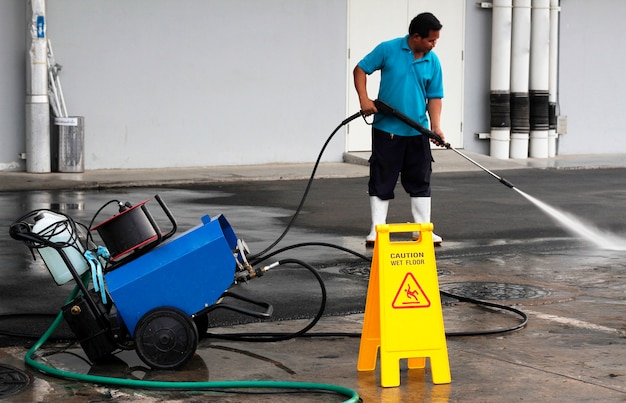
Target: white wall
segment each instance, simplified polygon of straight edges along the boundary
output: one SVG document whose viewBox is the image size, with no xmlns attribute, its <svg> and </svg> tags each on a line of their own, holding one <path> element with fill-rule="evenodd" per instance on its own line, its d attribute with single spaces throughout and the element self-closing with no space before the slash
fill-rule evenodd
<svg viewBox="0 0 626 403">
<path fill-rule="evenodd" d="M 70 115 L 85 116 L 85 169 L 172 167 L 314 161 L 329 134 L 346 116 L 345 103 L 346 4 L 333 0 L 132 0 L 55 0 L 47 2 L 48 32 L 57 61 L 62 65 L 61 79 Z M 345 141 L 340 139 L 331 143 L 324 160 L 341 161 Z"/>
<path fill-rule="evenodd" d="M 466 150 L 483 154 L 489 154 L 490 146 L 488 140 L 477 140 L 476 132 L 490 132 L 490 82 L 491 38 L 492 32 L 491 28 L 492 16 L 492 9 L 483 9 L 476 6 L 476 0 L 467 0 L 466 7 L 465 38 L 464 64 L 465 68 L 464 87 L 465 94 L 464 101 L 463 136 L 463 146 Z"/>
<path fill-rule="evenodd" d="M 328 135 L 351 111 L 346 110 L 347 68 L 346 62 L 347 0 L 47 0 L 47 26 L 58 63 L 62 64 L 61 78 L 70 114 L 85 116 L 86 143 L 85 168 L 135 168 L 247 164 L 314 161 Z M 622 77 L 626 56 L 621 47 L 626 40 L 623 20 L 626 15 L 626 3 L 622 0 L 561 0 L 559 111 L 568 118 L 568 134 L 559 137 L 558 154 L 626 153 L 626 120 L 622 119 L 626 83 Z M 26 27 L 26 2 L 22 0 L 0 0 L 0 120 L 0 171 L 26 169 L 16 155 L 24 150 L 24 114 Z M 491 11 L 477 8 L 474 0 L 466 0 L 463 146 L 468 150 L 488 154 L 488 141 L 476 139 L 475 132 L 489 132 L 489 95 Z M 324 160 L 339 161 L 346 145 L 342 130 L 330 144 Z"/>
<path fill-rule="evenodd" d="M 559 81 L 560 89 L 559 97 L 561 114 L 567 115 L 568 125 L 568 134 L 559 137 L 558 150 L 559 154 L 587 154 L 626 153 L 626 121 L 624 117 L 626 109 L 626 81 L 624 77 L 626 30 L 624 26 L 626 15 L 626 2 L 622 0 L 602 0 L 593 2 L 582 0 L 561 0 L 560 55 Z"/>
<path fill-rule="evenodd" d="M 26 27 L 25 14 L 26 6 L 24 0 L 1 0 L 0 5 L 0 88 L 2 92 L 0 99 L 0 171 L 25 171 L 25 161 L 18 158 L 18 153 L 25 151 L 24 133 L 25 129 L 25 59 Z"/>
</svg>

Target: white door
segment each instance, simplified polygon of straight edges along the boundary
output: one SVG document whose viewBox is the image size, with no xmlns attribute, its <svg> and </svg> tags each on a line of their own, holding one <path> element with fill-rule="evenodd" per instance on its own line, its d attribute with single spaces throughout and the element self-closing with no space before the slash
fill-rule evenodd
<svg viewBox="0 0 626 403">
<path fill-rule="evenodd" d="M 441 60 L 444 78 L 444 98 L 442 116 L 442 128 L 448 141 L 454 148 L 462 148 L 463 84 L 463 64 L 465 0 L 348 0 L 348 46 L 349 50 L 348 67 L 348 87 L 347 91 L 348 113 L 351 114 L 358 111 L 360 107 L 353 82 L 352 71 L 356 64 L 380 42 L 408 34 L 408 26 L 412 18 L 421 12 L 428 11 L 433 13 L 441 22 L 443 26 L 435 51 Z M 347 126 L 346 147 L 347 152 L 371 151 L 371 128 L 361 119 L 355 119 Z M 368 92 L 374 99 L 378 91 L 379 72 L 368 76 Z"/>
</svg>

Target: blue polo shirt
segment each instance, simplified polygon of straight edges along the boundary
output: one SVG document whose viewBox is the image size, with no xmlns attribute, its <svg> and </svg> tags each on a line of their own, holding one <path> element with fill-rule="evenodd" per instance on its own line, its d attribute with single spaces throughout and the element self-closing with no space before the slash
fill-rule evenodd
<svg viewBox="0 0 626 403">
<path fill-rule="evenodd" d="M 427 107 L 427 100 L 433 98 L 443 98 L 443 86 L 441 65 L 437 56 L 431 51 L 421 58 L 414 61 L 413 52 L 408 45 L 408 34 L 407 36 L 383 42 L 361 60 L 358 65 L 368 76 L 377 70 L 381 70 L 381 76 L 378 98 L 422 125 L 429 128 L 426 105 Z M 374 117 L 373 127 L 396 135 L 407 136 L 420 135 L 420 132 L 410 127 L 396 118 L 382 113 L 377 113 Z"/>
</svg>

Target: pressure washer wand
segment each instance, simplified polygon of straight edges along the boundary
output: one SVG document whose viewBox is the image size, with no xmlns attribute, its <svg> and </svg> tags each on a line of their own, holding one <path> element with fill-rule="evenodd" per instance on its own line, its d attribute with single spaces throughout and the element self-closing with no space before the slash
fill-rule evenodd
<svg viewBox="0 0 626 403">
<path fill-rule="evenodd" d="M 437 145 L 442 146 L 453 151 L 492 176 L 493 177 L 506 186 L 512 189 L 516 187 L 512 183 L 496 174 L 461 152 L 457 150 L 448 143 L 443 141 L 443 139 L 437 134 L 416 122 L 410 118 L 393 108 L 383 101 L 376 99 L 374 103 L 379 112 L 396 117 L 397 118 L 409 126 L 417 130 L 424 135 L 434 140 Z"/>
</svg>

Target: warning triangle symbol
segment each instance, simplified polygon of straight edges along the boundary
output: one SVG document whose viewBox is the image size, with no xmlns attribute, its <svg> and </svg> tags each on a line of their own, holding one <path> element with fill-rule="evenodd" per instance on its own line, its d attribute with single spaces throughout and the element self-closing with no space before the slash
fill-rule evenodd
<svg viewBox="0 0 626 403">
<path fill-rule="evenodd" d="M 391 306 L 396 309 L 419 308 L 426 308 L 430 306 L 430 301 L 411 272 L 408 272 L 404 278 Z"/>
</svg>

